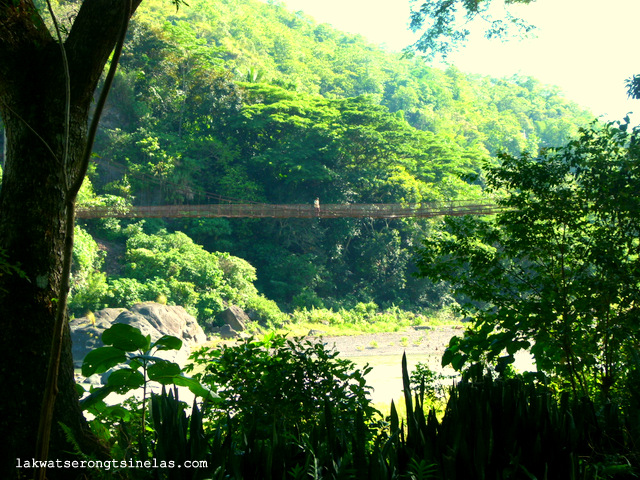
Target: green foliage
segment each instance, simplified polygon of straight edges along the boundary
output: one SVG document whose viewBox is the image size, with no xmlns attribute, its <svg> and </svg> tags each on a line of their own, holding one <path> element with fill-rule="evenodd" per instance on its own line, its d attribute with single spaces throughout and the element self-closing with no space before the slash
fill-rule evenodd
<svg viewBox="0 0 640 480">
<path fill-rule="evenodd" d="M 112 392 L 124 394 L 144 386 L 150 380 L 164 385 L 171 384 L 188 387 L 194 394 L 209 400 L 215 400 L 217 396 L 193 378 L 185 377 L 179 365 L 154 355 L 159 351 L 178 350 L 182 347 L 182 341 L 176 337 L 166 335 L 151 343 L 150 337 L 142 334 L 139 329 L 126 324 L 114 324 L 103 332 L 102 340 L 105 345 L 88 353 L 83 361 L 82 373 L 85 377 L 102 373 L 118 365 L 123 367 L 111 372 L 107 379 L 107 383 L 101 388 L 93 389 L 90 395 L 81 400 L 82 408 L 98 414 L 105 406 L 103 399 Z M 145 400 L 143 397 L 143 410 Z"/>
<path fill-rule="evenodd" d="M 630 357 L 638 335 L 636 306 L 638 299 L 639 210 L 637 192 L 640 187 L 640 172 L 638 168 L 638 131 L 624 124 L 582 130 L 580 138 L 562 148 L 545 150 L 538 157 L 502 155 L 502 165 L 489 169 L 487 179 L 492 188 L 505 196 L 499 203 L 506 209 L 494 219 L 484 220 L 470 218 L 448 219 L 442 232 L 427 239 L 421 251 L 420 272 L 435 281 L 447 281 L 461 298 L 465 312 L 473 317 L 473 325 L 462 339 L 453 339 L 442 360 L 459 370 L 466 362 L 496 361 L 500 370 L 512 361 L 516 351 L 530 348 L 539 369 L 559 376 L 579 395 L 624 399 L 628 394 L 625 379 L 629 373 Z"/>
<path fill-rule="evenodd" d="M 185 409 L 185 404 L 179 401 L 177 388 L 167 393 L 164 386 L 160 395 L 152 394 L 150 404 L 151 426 L 154 430 L 153 457 L 160 465 L 174 465 L 174 468 L 165 469 L 167 480 L 177 479 L 175 480 L 210 478 L 206 468 L 179 469 L 184 465 L 199 465 L 202 461 L 207 465 L 211 464 L 210 449 L 203 426 L 203 417 L 195 398 L 188 418 Z"/>
<path fill-rule="evenodd" d="M 210 253 L 181 232 L 169 233 L 163 230 L 155 234 L 144 233 L 141 226 L 129 226 L 120 233 L 127 235 L 125 255 L 126 266 L 122 269 L 122 276 L 114 276 L 108 279 L 104 274 L 96 271 L 94 257 L 101 261 L 102 256 L 97 256 L 97 243 L 83 230 L 77 247 L 79 259 L 88 259 L 79 265 L 92 261 L 91 265 L 78 270 L 77 278 L 84 278 L 83 284 L 77 281 L 70 304 L 71 312 L 77 315 L 109 306 L 116 307 L 128 307 L 141 302 L 162 299 L 165 303 L 182 305 L 204 325 L 212 324 L 217 314 L 232 304 L 245 308 L 253 308 L 265 322 L 282 323 L 282 315 L 277 306 L 260 297 L 253 283 L 256 278 L 255 268 L 245 261 L 225 253 Z"/>
<path fill-rule="evenodd" d="M 405 311 L 395 307 L 384 309 L 379 309 L 372 303 L 367 304 L 361 303 L 354 305 L 345 303 L 344 305 L 337 305 L 337 310 L 330 308 L 323 308 L 297 309 L 289 315 L 289 323 L 281 327 L 287 331 L 306 334 L 310 328 L 326 331 L 328 335 L 355 335 L 363 333 L 388 332 L 394 332 L 401 331 L 409 327 L 423 324 L 431 320 L 425 314 Z"/>
<path fill-rule="evenodd" d="M 82 315 L 89 311 L 96 311 L 106 307 L 109 302 L 107 299 L 109 295 L 109 285 L 105 274 L 101 272 L 91 272 L 88 276 L 83 286 L 76 286 L 68 303 L 70 313 L 77 317 Z"/>
<path fill-rule="evenodd" d="M 508 8 L 504 8 L 504 18 L 494 18 L 490 12 L 491 0 L 468 0 L 462 1 L 440 0 L 425 0 L 418 9 L 412 11 L 410 28 L 414 31 L 424 30 L 418 41 L 413 45 L 414 49 L 432 55 L 441 55 L 446 57 L 458 44 L 466 40 L 470 34 L 468 25 L 475 20 L 485 22 L 485 38 L 502 38 L 516 32 L 523 35 L 528 33 L 535 28 L 521 19 L 512 15 Z M 529 4 L 534 0 L 512 0 L 505 3 L 505 7 L 514 4 Z M 459 11 L 464 12 L 464 21 L 462 21 Z"/>
<path fill-rule="evenodd" d="M 410 378 L 411 389 L 414 394 L 420 396 L 421 402 L 425 406 L 425 398 L 432 406 L 439 401 L 443 400 L 449 387 L 447 380 L 451 381 L 451 377 L 446 376 L 433 370 L 426 363 L 418 362 L 411 373 Z"/>
<path fill-rule="evenodd" d="M 282 325 L 289 317 L 281 311 L 276 302 L 268 299 L 262 295 L 256 295 L 245 304 L 251 317 L 255 317 L 260 324 L 268 326 L 277 327 Z"/>
<path fill-rule="evenodd" d="M 405 359 L 403 359 L 403 373 L 407 419 L 407 437 L 401 435 L 396 449 L 404 448 L 414 463 L 418 459 L 437 466 L 437 478 L 565 478 L 569 479 L 598 478 L 604 471 L 617 472 L 623 476 L 617 478 L 633 478 L 637 467 L 637 452 L 626 432 L 619 407 L 611 404 L 600 413 L 589 399 L 570 401 L 567 393 L 558 400 L 546 384 L 531 377 L 494 380 L 490 375 L 483 376 L 481 369 L 452 388 L 443 418 L 439 422 L 433 410 L 425 414 L 420 396 L 411 397 Z M 639 425 L 633 416 L 627 416 L 627 423 L 634 431 Z M 391 431 L 400 428 L 394 417 L 396 407 L 392 407 Z"/>
<path fill-rule="evenodd" d="M 155 458 L 160 466 L 165 466 L 173 459 L 200 459 L 204 448 L 202 428 L 196 424 L 199 413 L 195 399 L 190 422 L 186 423 L 183 407 L 177 403 L 177 390 L 174 396 L 167 397 L 164 392 L 164 385 L 185 386 L 197 397 L 214 402 L 218 396 L 193 378 L 186 376 L 178 365 L 156 355 L 162 351 L 179 350 L 183 343 L 177 337 L 166 335 L 152 343 L 149 336 L 144 336 L 138 329 L 126 324 L 115 324 L 102 333 L 102 340 L 105 345 L 88 353 L 83 362 L 82 374 L 86 376 L 103 373 L 112 368 L 105 385 L 99 388 L 91 387 L 91 391 L 80 400 L 81 407 L 94 417 L 90 424 L 91 430 L 106 445 L 110 446 L 113 459 L 124 462 L 134 459 L 144 461 Z M 147 389 L 150 381 L 163 385 L 163 396 L 152 395 L 150 407 L 151 422 L 146 418 L 147 406 Z M 130 394 L 129 398 L 116 405 L 106 405 L 105 398 L 111 393 Z M 138 401 L 132 393 L 137 390 L 142 390 L 142 399 Z M 190 425 L 189 436 L 182 429 L 185 424 Z M 77 385 L 80 396 L 86 393 L 82 386 Z M 136 474 L 129 478 L 148 478 Z M 189 451 L 185 455 L 185 444 Z M 153 434 L 150 440 L 149 431 Z M 128 469 L 115 468 L 124 471 Z"/>
<path fill-rule="evenodd" d="M 194 402 L 190 415 L 175 393 L 152 395 L 146 439 L 131 442 L 133 438 L 141 438 L 131 423 L 141 419 L 135 405 L 125 403 L 103 410 L 91 428 L 113 445 L 114 458 L 136 460 L 155 459 L 158 464 L 182 465 L 185 460 L 207 460 L 207 469 L 158 468 L 160 478 L 374 478 L 447 479 L 556 478 L 570 479 L 635 478 L 640 462 L 635 439 L 640 429 L 637 412 L 624 412 L 612 403 L 598 410 L 589 399 L 571 400 L 566 394 L 557 399 L 542 375 L 496 379 L 477 370 L 451 389 L 444 416 L 439 420 L 434 411 L 425 411 L 423 393 L 413 395 L 405 357 L 401 363 L 407 418 L 401 422 L 394 404 L 385 422 L 378 422 L 378 412 L 370 406 L 362 371 L 354 370 L 351 362 L 340 360 L 322 345 L 272 335 L 262 341 L 251 340 L 220 350 L 205 349 L 191 356 L 205 381 L 221 386 L 221 402 L 200 406 Z M 148 342 L 142 335 L 123 331 L 107 339 L 127 350 Z M 136 479 L 147 472 L 131 471 Z"/>
<path fill-rule="evenodd" d="M 628 97 L 635 99 L 640 99 L 640 75 L 634 75 L 625 82 L 627 89 Z"/>
<path fill-rule="evenodd" d="M 101 275 L 100 270 L 104 261 L 104 252 L 99 249 L 98 245 L 91 235 L 83 228 L 76 226 L 74 232 L 74 244 L 72 261 L 71 282 L 71 294 L 72 298 L 69 307 L 73 311 L 77 310 L 77 305 L 83 305 L 90 309 L 95 309 L 96 305 L 96 299 L 99 295 L 104 293 L 101 285 L 104 281 Z M 75 300 L 74 296 L 78 293 L 85 298 Z"/>
<path fill-rule="evenodd" d="M 139 281 L 129 278 L 117 278 L 109 281 L 108 293 L 110 306 L 115 306 L 119 307 L 123 306 L 127 307 L 143 301 L 143 297 L 142 294 L 144 287 Z"/>
<path fill-rule="evenodd" d="M 157 0 L 144 1 L 133 21 L 121 71 L 111 96 L 115 122 L 107 122 L 96 149 L 101 158 L 92 181 L 98 198 L 120 195 L 125 203 L 156 204 L 207 203 L 212 197 L 204 191 L 240 200 L 275 203 L 312 203 L 317 196 L 322 203 L 412 203 L 482 197 L 481 163 L 490 155 L 504 149 L 512 153 L 565 143 L 589 115 L 564 99 L 559 91 L 528 78 L 495 79 L 465 75 L 453 68 L 442 71 L 383 51 L 358 38 L 319 24 L 300 13 L 290 13 L 281 5 L 245 0 L 226 0 L 215 4 L 197 0 L 175 12 Z M 196 219 L 164 222 L 168 230 L 181 230 L 209 251 L 227 251 L 246 260 L 260 272 L 254 284 L 261 293 L 289 308 L 328 307 L 352 297 L 357 301 L 425 307 L 438 300 L 438 288 L 426 281 L 413 279 L 412 250 L 432 227 L 428 220 L 335 219 L 330 221 L 286 220 Z M 192 295 L 187 284 L 181 284 L 183 295 L 198 309 L 201 320 L 210 321 L 216 300 L 193 279 L 177 278 L 194 286 Z M 101 220 L 100 236 L 122 234 L 119 220 Z M 236 286 L 219 298 L 240 304 L 252 297 Z M 158 261 L 138 252 L 143 263 Z M 142 271 L 125 275 L 142 281 Z"/>
<path fill-rule="evenodd" d="M 135 455 L 147 461 L 148 444 L 146 420 L 147 400 L 147 383 L 156 382 L 162 385 L 173 385 L 187 387 L 194 395 L 213 402 L 218 398 L 212 391 L 193 378 L 184 375 L 180 366 L 156 355 L 160 351 L 179 350 L 182 346 L 182 341 L 176 337 L 167 335 L 161 337 L 152 343 L 149 335 L 145 336 L 138 329 L 126 324 L 114 324 L 102 333 L 102 340 L 105 345 L 88 353 L 83 361 L 82 374 L 86 376 L 103 373 L 112 368 L 105 385 L 99 388 L 92 387 L 89 394 L 80 400 L 81 407 L 96 417 L 92 424 L 93 431 L 106 442 L 111 443 L 117 458 L 125 459 Z M 125 408 L 121 405 L 110 406 L 105 403 L 105 397 L 114 392 L 123 395 L 142 388 L 143 394 L 138 409 L 134 400 L 132 409 Z M 151 413 L 159 419 L 158 404 L 161 400 L 156 400 L 155 410 Z M 156 423 L 156 431 L 165 432 L 169 425 L 163 428 Z M 161 436 L 164 442 L 155 445 L 166 445 L 168 438 Z M 86 392 L 79 385 L 81 395 Z M 138 423 L 132 429 L 131 422 Z"/>
<path fill-rule="evenodd" d="M 248 434 L 261 439 L 268 439 L 272 434 L 274 428 L 281 433 L 297 429 L 308 430 L 321 419 L 326 407 L 330 406 L 337 435 L 343 435 L 356 428 L 358 412 L 371 419 L 377 411 L 370 405 L 369 392 L 364 376 L 372 369 L 367 366 L 361 371 L 356 369 L 351 361 L 337 358 L 337 352 L 327 350 L 323 344 L 298 339 L 289 340 L 279 335 L 267 335 L 262 340 L 248 339 L 235 346 L 201 350 L 192 355 L 194 365 L 188 368 L 204 367 L 204 372 L 195 376 L 217 391 L 222 400 L 214 405 L 207 413 L 210 418 L 219 421 L 228 418 L 238 442 L 242 435 Z M 367 436 L 371 439 L 372 429 Z"/>
<path fill-rule="evenodd" d="M 149 235 L 142 233 L 130 237 L 127 241 L 127 269 L 126 274 L 132 278 L 143 280 L 154 277 L 171 278 L 183 282 L 188 282 L 202 287 L 207 286 L 214 288 L 222 284 L 223 273 L 219 265 L 217 256 L 206 251 L 200 246 L 194 244 L 192 240 L 181 232 L 171 233 L 161 232 L 157 235 Z"/>
</svg>

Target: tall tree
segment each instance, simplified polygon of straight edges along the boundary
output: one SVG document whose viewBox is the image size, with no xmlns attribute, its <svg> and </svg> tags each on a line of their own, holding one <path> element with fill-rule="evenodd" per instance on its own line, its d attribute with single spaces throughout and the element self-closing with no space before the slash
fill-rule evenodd
<svg viewBox="0 0 640 480">
<path fill-rule="evenodd" d="M 32 0 L 0 0 L 0 109 L 6 132 L 6 157 L 0 193 L 0 248 L 6 252 L 9 264 L 19 265 L 25 276 L 7 275 L 0 277 L 0 349 L 4 356 L 0 371 L 0 435 L 5 441 L 0 462 L 3 478 L 18 477 L 17 459 L 32 459 L 35 450 L 39 415 L 54 332 L 55 314 L 63 279 L 63 253 L 67 229 L 65 223 L 73 190 L 83 176 L 82 159 L 88 140 L 88 122 L 95 92 L 103 70 L 124 26 L 141 0 L 87 0 L 82 3 L 65 40 L 48 30 L 41 13 Z M 64 452 L 70 450 L 58 425 L 63 422 L 71 431 L 81 446 L 89 446 L 90 440 L 77 399 L 73 374 L 69 328 L 65 326 L 55 408 L 51 458 L 63 458 Z M 70 473 L 52 469 L 49 475 L 70 478 Z"/>
<path fill-rule="evenodd" d="M 420 273 L 435 282 L 449 282 L 473 323 L 464 338 L 453 338 L 442 361 L 459 369 L 465 364 L 487 359 L 503 366 L 514 361 L 513 353 L 529 347 L 539 370 L 553 374 L 568 382 L 578 395 L 599 395 L 605 399 L 626 397 L 633 385 L 629 378 L 640 339 L 639 310 L 640 199 L 637 194 L 640 188 L 640 128 L 630 129 L 627 122 L 582 130 L 580 137 L 562 148 L 543 151 L 535 158 L 525 154 L 519 157 L 502 155 L 502 164 L 488 169 L 487 178 L 489 186 L 504 197 L 498 202 L 506 209 L 492 219 L 450 218 L 441 233 L 425 239 L 419 263 Z"/>
</svg>

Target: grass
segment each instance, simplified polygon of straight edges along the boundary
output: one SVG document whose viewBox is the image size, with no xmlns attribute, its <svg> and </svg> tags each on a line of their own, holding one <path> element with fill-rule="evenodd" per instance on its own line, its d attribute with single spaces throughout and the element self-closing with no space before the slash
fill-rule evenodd
<svg viewBox="0 0 640 480">
<path fill-rule="evenodd" d="M 357 305 L 355 309 L 334 311 L 330 309 L 297 310 L 290 315 L 290 321 L 276 329 L 277 332 L 297 337 L 307 335 L 310 330 L 320 331 L 327 336 L 349 336 L 374 333 L 400 332 L 415 326 L 428 326 L 459 325 L 461 320 L 448 310 L 433 312 L 412 312 L 400 310 L 396 308 L 382 311 L 369 308 L 369 311 Z M 371 304 L 362 304 L 368 306 Z"/>
</svg>

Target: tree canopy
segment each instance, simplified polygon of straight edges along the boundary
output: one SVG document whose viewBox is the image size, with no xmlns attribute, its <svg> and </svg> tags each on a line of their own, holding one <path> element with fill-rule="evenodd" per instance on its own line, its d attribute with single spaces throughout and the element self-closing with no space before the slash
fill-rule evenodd
<svg viewBox="0 0 640 480">
<path fill-rule="evenodd" d="M 426 53 L 432 56 L 436 55 L 447 56 L 453 49 L 458 47 L 468 39 L 470 35 L 469 25 L 474 22 L 484 24 L 484 35 L 488 38 L 502 38 L 514 35 L 525 35 L 536 28 L 519 17 L 513 14 L 512 7 L 518 4 L 530 4 L 535 0 L 508 0 L 498 6 L 494 0 L 428 0 L 421 3 L 417 9 L 412 10 L 410 28 L 423 33 L 411 48 Z"/>
<path fill-rule="evenodd" d="M 452 67 L 443 71 L 381 50 L 357 36 L 349 35 L 278 6 L 243 0 L 225 0 L 215 5 L 197 0 L 177 12 L 151 0 L 136 15 L 96 148 L 98 168 L 90 177 L 98 196 L 121 195 L 138 204 L 200 202 L 204 191 L 237 199 L 271 203 L 312 203 L 317 196 L 322 203 L 408 203 L 479 198 L 482 194 L 481 163 L 503 149 L 515 154 L 564 143 L 592 118 L 588 113 L 563 98 L 560 91 L 530 78 L 499 79 L 466 75 Z M 296 220 L 214 220 L 170 221 L 159 227 L 183 231 L 209 251 L 227 251 L 250 262 L 258 270 L 256 284 L 261 292 L 287 306 L 333 305 L 343 301 L 431 305 L 434 290 L 410 275 L 413 270 L 412 251 L 429 229 L 429 221 L 382 221 L 344 219 L 313 223 Z M 89 224 L 92 235 L 109 235 Z M 154 233 L 152 223 L 146 223 L 146 233 Z M 372 264 L 370 255 L 381 260 Z"/>
<path fill-rule="evenodd" d="M 639 129 L 622 123 L 583 129 L 579 138 L 562 147 L 543 151 L 538 155 L 502 156 L 500 165 L 488 168 L 487 181 L 491 189 L 504 197 L 499 202 L 505 211 L 490 219 L 447 219 L 440 233 L 426 238 L 420 253 L 419 274 L 450 284 L 471 324 L 463 338 L 454 338 L 442 360 L 460 370 L 465 364 L 486 360 L 503 368 L 512 362 L 517 351 L 530 348 L 538 368 L 568 382 L 578 395 L 602 395 L 604 399 L 628 394 L 639 335 L 638 311 L 640 276 L 638 268 L 640 217 Z"/>
<path fill-rule="evenodd" d="M 454 68 L 443 71 L 386 54 L 357 36 L 343 34 L 277 5 L 246 0 L 194 1 L 176 11 L 175 4 L 146 0 L 131 29 L 94 151 L 98 162 L 84 193 L 85 199 L 125 207 L 132 203 L 184 203 L 205 192 L 266 201 L 293 200 L 311 202 L 321 191 L 323 199 L 408 202 L 481 195 L 480 160 L 502 149 L 535 151 L 570 137 L 589 115 L 553 89 L 524 78 L 502 80 L 465 76 Z M 56 397 L 53 448 L 60 459 L 69 453 L 66 437 L 58 422 L 64 423 L 82 449 L 98 456 L 106 453 L 87 428 L 77 402 L 65 305 L 76 194 L 84 177 L 93 134 L 88 125 L 104 68 L 140 1 L 106 0 L 56 3 L 52 9 L 63 22 L 50 22 L 44 5 L 28 0 L 0 1 L 0 113 L 6 134 L 2 139 L 5 156 L 0 194 L 0 252 L 6 255 L 0 278 L 0 345 L 6 360 L 0 368 L 0 388 L 4 394 L 0 415 L 0 435 L 11 443 L 2 453 L 2 476 L 17 477 L 14 459 L 31 457 L 47 370 L 54 372 L 60 346 L 60 380 L 47 383 Z M 128 224 L 110 220 L 88 222 L 86 231 L 100 240 L 118 242 L 138 268 L 109 279 L 92 270 L 101 264 L 87 235 L 77 230 L 86 251 L 76 251 L 76 279 L 95 291 L 73 287 L 95 306 L 109 297 L 132 298 L 135 291 L 166 291 L 166 285 L 147 277 L 165 268 L 171 274 L 165 283 L 176 286 L 173 301 L 191 300 L 206 313 L 225 295 L 197 282 L 208 281 L 230 296 L 251 290 L 252 268 L 240 260 L 227 261 L 236 269 L 225 273 L 218 251 L 228 251 L 251 262 L 257 268 L 257 287 L 290 305 L 312 306 L 323 299 L 425 302 L 425 285 L 409 277 L 411 250 L 430 227 L 429 222 L 358 220 L 325 223 L 229 221 L 147 222 L 146 231 L 126 236 Z M 182 229 L 196 238 L 197 244 L 174 231 Z M 145 270 L 144 289 L 136 274 Z M 225 290 L 236 279 L 243 284 Z"/>
</svg>

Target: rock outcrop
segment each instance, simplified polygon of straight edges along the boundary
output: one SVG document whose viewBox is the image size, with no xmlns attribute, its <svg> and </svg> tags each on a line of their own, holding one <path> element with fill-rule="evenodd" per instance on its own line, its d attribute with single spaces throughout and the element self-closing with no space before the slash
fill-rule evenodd
<svg viewBox="0 0 640 480">
<path fill-rule="evenodd" d="M 246 313 L 240 308 L 234 305 L 233 305 L 228 308 L 219 314 L 219 318 L 222 320 L 223 324 L 229 325 L 235 332 L 241 332 L 245 330 L 247 324 L 250 320 Z"/>
<path fill-rule="evenodd" d="M 148 302 L 135 305 L 128 310 L 123 308 L 108 308 L 94 313 L 95 320 L 85 317 L 75 319 L 70 322 L 73 348 L 73 355 L 75 366 L 80 367 L 84 358 L 88 352 L 103 345 L 101 338 L 102 332 L 115 323 L 125 323 L 139 329 L 143 335 L 149 335 L 152 343 L 165 335 L 170 335 L 180 338 L 183 342 L 182 350 L 159 352 L 158 355 L 176 362 L 183 366 L 186 362 L 192 348 L 196 345 L 206 342 L 206 335 L 193 316 L 189 315 L 182 306 L 169 306 L 157 303 Z"/>
</svg>

